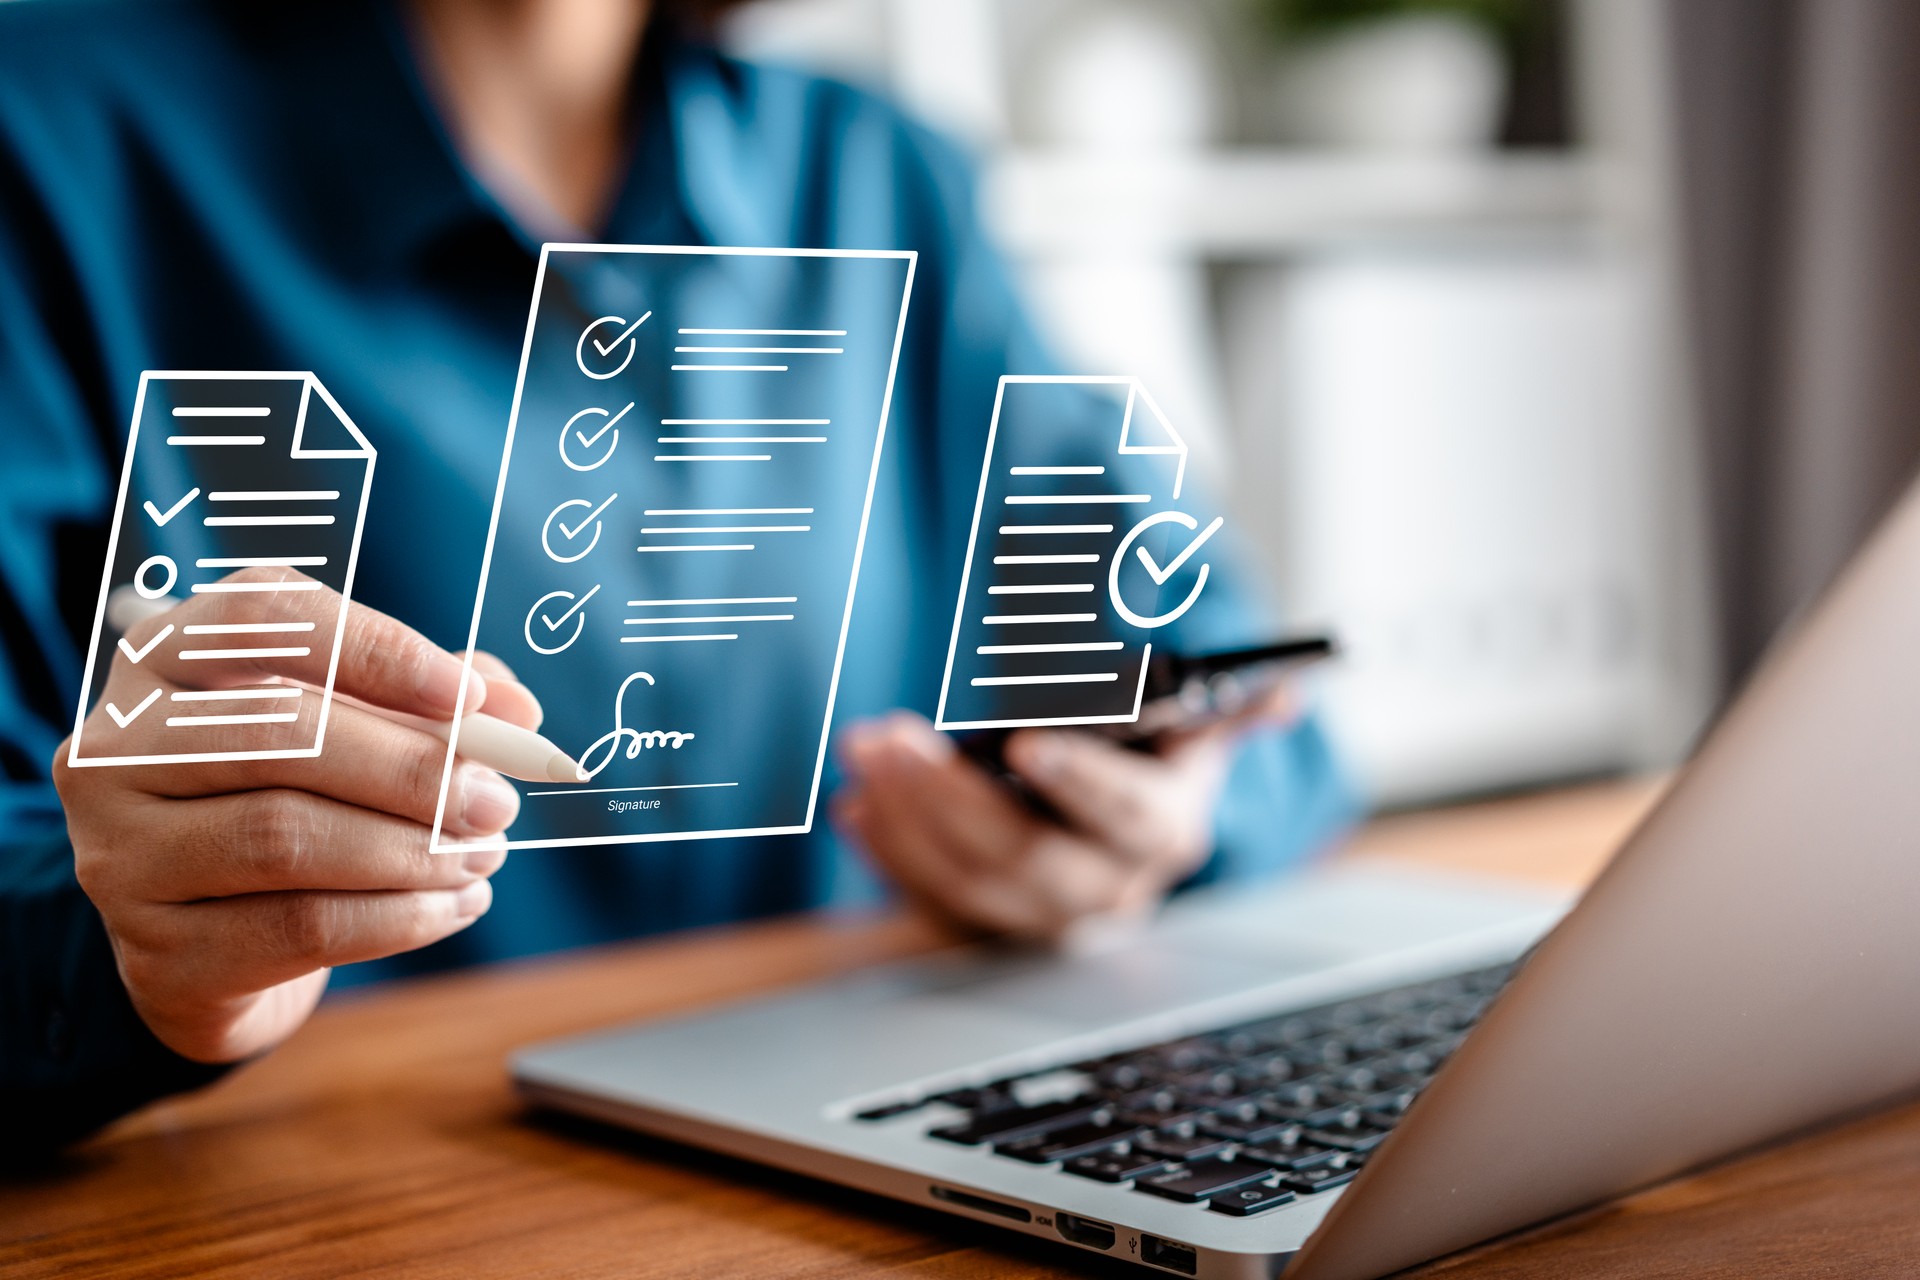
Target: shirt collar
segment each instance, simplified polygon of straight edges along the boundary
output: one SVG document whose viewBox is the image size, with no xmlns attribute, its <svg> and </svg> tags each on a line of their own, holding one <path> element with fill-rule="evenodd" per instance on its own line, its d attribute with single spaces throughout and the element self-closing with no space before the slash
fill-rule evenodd
<svg viewBox="0 0 1920 1280">
<path fill-rule="evenodd" d="M 677 183 L 684 209 L 697 235 L 708 245 L 784 247 L 790 234 L 797 183 L 782 180 L 783 171 L 795 164 L 798 148 L 776 152 L 769 144 L 769 122 L 758 120 L 746 70 L 710 48 L 686 41 L 662 28 L 661 68 Z"/>
<path fill-rule="evenodd" d="M 421 72 L 402 18 L 391 4 L 339 4 L 335 21 L 289 21 L 272 34 L 298 110 L 288 122 L 293 163 L 313 156 L 317 172 L 338 173 L 342 180 L 323 194 L 322 213 L 377 271 L 403 268 L 452 235 L 488 222 L 504 227 L 531 255 L 555 228 L 528 226 L 488 190 L 460 156 Z M 796 154 L 769 145 L 765 123 L 757 119 L 750 72 L 663 21 L 648 31 L 634 101 L 639 126 L 607 228 L 593 234 L 614 240 L 769 246 L 784 245 L 794 221 Z"/>
<path fill-rule="evenodd" d="M 344 259 L 373 272 L 397 270 L 451 228 L 498 208 L 462 165 L 430 102 L 394 8 L 377 0 L 342 0 L 330 5 L 231 5 L 225 7 L 238 43 L 253 54 L 270 101 L 288 103 L 267 126 L 280 132 L 279 158 L 290 169 L 301 215 L 317 219 L 327 242 L 340 246 Z"/>
</svg>

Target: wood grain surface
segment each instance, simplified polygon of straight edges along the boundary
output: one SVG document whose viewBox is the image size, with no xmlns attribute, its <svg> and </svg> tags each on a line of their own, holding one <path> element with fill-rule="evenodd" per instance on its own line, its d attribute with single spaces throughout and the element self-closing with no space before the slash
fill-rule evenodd
<svg viewBox="0 0 1920 1280">
<path fill-rule="evenodd" d="M 1122 1274 L 1085 1254 L 707 1154 L 527 1113 L 510 1094 L 502 1059 L 526 1041 L 712 1003 L 924 951 L 944 939 L 916 919 L 816 917 L 702 932 L 358 992 L 331 1002 L 282 1050 L 198 1095 L 151 1107 L 49 1167 L 0 1180 L 0 1276 L 125 1277 L 569 1276 L 574 1277 L 1024 1277 Z M 1920 1273 L 1920 1106 L 1838 1127 L 1423 1270 L 1432 1277 L 1888 1276 Z M 1655 784 L 1622 784 L 1378 820 L 1341 856 L 1402 859 L 1543 881 L 1582 882 L 1658 792 Z"/>
</svg>

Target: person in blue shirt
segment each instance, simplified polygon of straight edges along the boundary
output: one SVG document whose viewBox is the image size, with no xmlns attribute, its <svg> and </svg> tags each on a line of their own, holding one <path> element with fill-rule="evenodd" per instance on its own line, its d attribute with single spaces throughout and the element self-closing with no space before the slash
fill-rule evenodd
<svg viewBox="0 0 1920 1280">
<path fill-rule="evenodd" d="M 359 981 L 878 896 L 881 876 L 925 908 L 986 931 L 1055 936 L 1087 917 L 1144 910 L 1183 883 L 1277 869 L 1316 847 L 1347 819 L 1352 804 L 1317 725 L 1274 713 L 1132 755 L 1072 731 L 1028 731 L 1009 748 L 1013 764 L 1060 815 L 1044 819 L 954 752 L 923 718 L 936 700 L 994 388 L 1001 375 L 1054 371 L 976 218 L 968 168 L 952 147 L 871 95 L 828 80 L 725 58 L 698 35 L 706 4 L 342 0 L 261 5 L 215 0 L 18 0 L 0 7 L 0 1124 L 15 1144 L 54 1144 L 277 1045 L 309 1014 L 327 982 Z M 380 705 L 446 718 L 463 675 L 447 648 L 466 634 L 540 243 L 544 241 L 916 249 L 919 263 L 835 719 L 837 748 L 825 782 L 836 821 L 791 837 L 433 857 L 425 851 L 441 762 L 433 738 L 337 707 L 324 770 L 284 763 L 69 770 L 63 766 L 135 389 L 143 369 L 312 369 L 381 450 L 338 685 Z M 1204 603 L 1167 632 L 1188 650 L 1255 642 L 1272 632 L 1246 580 L 1219 556 Z M 472 835 L 539 826 L 498 778 L 463 764 L 454 823 Z M 469 703 L 531 726 L 541 710 L 498 658 L 480 657 Z M 769 734 L 781 732 L 781 672 L 761 680 Z"/>
</svg>

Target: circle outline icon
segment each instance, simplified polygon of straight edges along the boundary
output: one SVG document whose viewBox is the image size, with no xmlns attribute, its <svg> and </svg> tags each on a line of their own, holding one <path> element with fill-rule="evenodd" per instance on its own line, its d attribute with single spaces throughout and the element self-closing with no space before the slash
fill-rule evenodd
<svg viewBox="0 0 1920 1280">
<path fill-rule="evenodd" d="M 588 366 L 586 355 L 586 344 L 596 330 L 607 324 L 627 326 L 629 322 L 619 315 L 607 315 L 594 320 L 583 329 L 576 343 L 576 362 L 582 373 L 591 379 L 603 381 L 616 377 L 627 369 L 637 352 L 637 339 L 631 335 L 647 317 L 635 322 L 625 331 L 624 340 L 627 345 L 627 352 L 618 365 L 610 371 L 596 372 Z M 600 344 L 596 341 L 594 345 L 597 351 Z"/>
<path fill-rule="evenodd" d="M 1210 576 L 1210 564 L 1202 563 L 1193 587 L 1180 604 L 1167 613 L 1152 615 L 1139 615 L 1125 603 L 1119 583 L 1121 569 L 1138 538 L 1152 528 L 1168 523 L 1178 523 L 1192 532 L 1199 528 L 1198 520 L 1184 512 L 1168 510 L 1156 513 L 1139 522 L 1124 537 L 1113 555 L 1108 574 L 1109 598 L 1115 609 L 1126 621 L 1143 630 L 1152 630 L 1172 623 L 1185 614 L 1199 598 Z"/>
<path fill-rule="evenodd" d="M 596 516 L 593 521 L 595 527 L 592 538 L 584 549 L 573 555 L 563 556 L 553 551 L 549 538 L 549 532 L 554 522 L 562 512 L 577 506 L 593 510 L 593 503 L 587 499 L 571 499 L 561 503 L 550 513 L 542 527 L 541 540 L 543 550 L 551 560 L 561 564 L 574 563 L 591 553 L 597 543 L 602 531 L 603 522 Z M 562 525 L 563 535 L 567 531 Z"/>
<path fill-rule="evenodd" d="M 152 556 L 143 561 L 134 574 L 132 580 L 136 591 L 143 599 L 156 600 L 166 597 L 178 582 L 178 564 L 170 557 L 163 554 Z M 149 589 L 146 583 L 147 571 L 157 565 L 163 566 L 167 572 L 164 584 L 157 588 Z"/>
<path fill-rule="evenodd" d="M 557 444 L 559 455 L 564 465 L 577 472 L 590 472 L 610 461 L 619 444 L 620 434 L 617 424 L 619 418 L 635 406 L 631 402 L 618 413 L 611 413 L 604 408 L 592 407 L 580 410 L 567 420 L 562 429 Z M 611 427 L 611 439 L 605 452 L 596 460 L 587 464 L 576 463 L 568 453 L 568 439 L 575 435 L 576 426 L 583 418 L 596 414 L 607 418 Z"/>
<path fill-rule="evenodd" d="M 577 607 L 572 611 L 576 625 L 566 639 L 551 647 L 544 646 L 535 641 L 531 628 L 532 623 L 547 602 L 563 598 L 571 602 L 578 599 L 573 591 L 558 590 L 548 593 L 536 600 L 526 616 L 523 626 L 524 637 L 530 649 L 544 656 L 557 655 L 572 646 L 583 634 L 585 618 L 584 611 Z"/>
</svg>

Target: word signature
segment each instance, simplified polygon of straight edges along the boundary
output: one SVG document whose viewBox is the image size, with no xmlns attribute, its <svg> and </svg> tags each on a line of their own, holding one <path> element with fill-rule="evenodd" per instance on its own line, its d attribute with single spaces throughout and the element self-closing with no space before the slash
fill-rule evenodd
<svg viewBox="0 0 1920 1280">
<path fill-rule="evenodd" d="M 623 705 L 626 692 L 636 681 L 645 681 L 649 686 L 656 683 L 652 675 L 644 671 L 633 673 L 622 682 L 616 694 L 614 709 L 614 728 L 593 743 L 578 758 L 589 779 L 604 770 L 618 755 L 621 742 L 626 741 L 625 757 L 635 759 L 644 748 L 671 748 L 676 750 L 696 737 L 695 733 L 664 730 L 642 731 L 627 727 L 623 724 Z M 604 759 L 592 764 L 593 755 L 604 748 Z"/>
<path fill-rule="evenodd" d="M 613 799 L 608 801 L 607 808 L 609 812 L 622 814 L 634 811 L 659 810 L 662 806 L 662 801 L 657 798 L 652 799 L 634 800 Z"/>
</svg>

